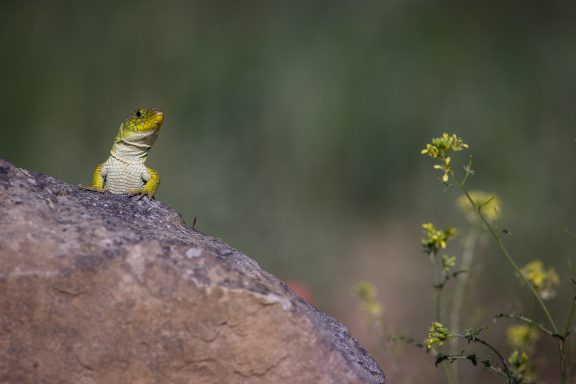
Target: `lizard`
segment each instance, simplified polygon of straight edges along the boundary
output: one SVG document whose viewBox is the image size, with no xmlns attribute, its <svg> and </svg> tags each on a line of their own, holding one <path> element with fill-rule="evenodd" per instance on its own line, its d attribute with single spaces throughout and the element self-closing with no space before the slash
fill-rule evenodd
<svg viewBox="0 0 576 384">
<path fill-rule="evenodd" d="M 84 189 L 100 192 L 110 192 L 114 194 L 127 194 L 131 196 L 142 196 L 154 197 L 156 191 L 160 181 L 159 173 L 145 165 L 149 151 L 156 140 L 164 119 L 164 113 L 159 109 L 138 109 L 127 117 L 120 126 L 108 159 L 104 162 L 96 166 L 93 172 L 90 186 L 79 185 Z"/>
</svg>

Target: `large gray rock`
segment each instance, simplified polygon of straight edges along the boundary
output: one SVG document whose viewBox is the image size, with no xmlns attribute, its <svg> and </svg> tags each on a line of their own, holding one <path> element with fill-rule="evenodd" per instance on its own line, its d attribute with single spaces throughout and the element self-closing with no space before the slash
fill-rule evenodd
<svg viewBox="0 0 576 384">
<path fill-rule="evenodd" d="M 186 227 L 177 213 L 159 201 L 85 191 L 51 177 L 19 169 L 0 159 L 0 383 L 39 384 L 140 383 L 267 383 L 385 383 L 385 378 L 378 366 L 352 338 L 343 325 L 304 302 L 274 276 L 260 269 L 257 263 L 219 240 Z"/>
</svg>

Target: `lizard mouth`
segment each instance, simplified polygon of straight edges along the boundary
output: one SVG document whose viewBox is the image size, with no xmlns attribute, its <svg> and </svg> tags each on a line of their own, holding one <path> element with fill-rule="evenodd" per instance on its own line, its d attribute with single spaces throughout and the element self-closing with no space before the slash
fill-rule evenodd
<svg viewBox="0 0 576 384">
<path fill-rule="evenodd" d="M 154 117 L 153 117 L 157 125 L 162 124 L 162 123 L 164 119 L 164 114 L 162 111 L 158 110 L 156 110 L 155 113 Z"/>
<path fill-rule="evenodd" d="M 159 109 L 153 108 L 155 109 L 139 109 L 128 117 L 124 122 L 121 129 L 127 131 L 138 133 L 151 133 L 160 130 L 161 127 L 164 120 L 164 113 Z"/>
<path fill-rule="evenodd" d="M 146 119 L 137 129 L 138 132 L 148 132 L 152 134 L 157 133 L 160 129 L 164 120 L 164 112 L 158 109 L 152 109 Z"/>
</svg>

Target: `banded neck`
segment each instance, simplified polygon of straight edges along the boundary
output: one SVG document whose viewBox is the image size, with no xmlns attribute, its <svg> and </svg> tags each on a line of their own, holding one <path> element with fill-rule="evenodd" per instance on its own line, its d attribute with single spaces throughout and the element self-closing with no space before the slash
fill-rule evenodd
<svg viewBox="0 0 576 384">
<path fill-rule="evenodd" d="M 124 142 L 120 141 L 115 143 L 110 151 L 111 155 L 117 159 L 126 163 L 137 164 L 142 164 L 146 161 L 148 153 L 150 146 L 146 145 L 138 145 L 128 144 Z"/>
</svg>

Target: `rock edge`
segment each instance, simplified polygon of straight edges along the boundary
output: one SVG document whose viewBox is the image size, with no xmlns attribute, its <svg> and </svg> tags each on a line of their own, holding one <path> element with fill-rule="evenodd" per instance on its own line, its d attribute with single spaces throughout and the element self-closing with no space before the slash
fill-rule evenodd
<svg viewBox="0 0 576 384">
<path fill-rule="evenodd" d="M 119 383 L 123 382 L 222 383 L 385 383 L 385 376 L 375 362 L 338 321 L 317 310 L 297 296 L 280 280 L 261 269 L 255 261 L 221 241 L 185 226 L 180 215 L 160 201 L 85 191 L 52 177 L 18 168 L 0 158 L 0 382 L 37 383 Z"/>
</svg>

